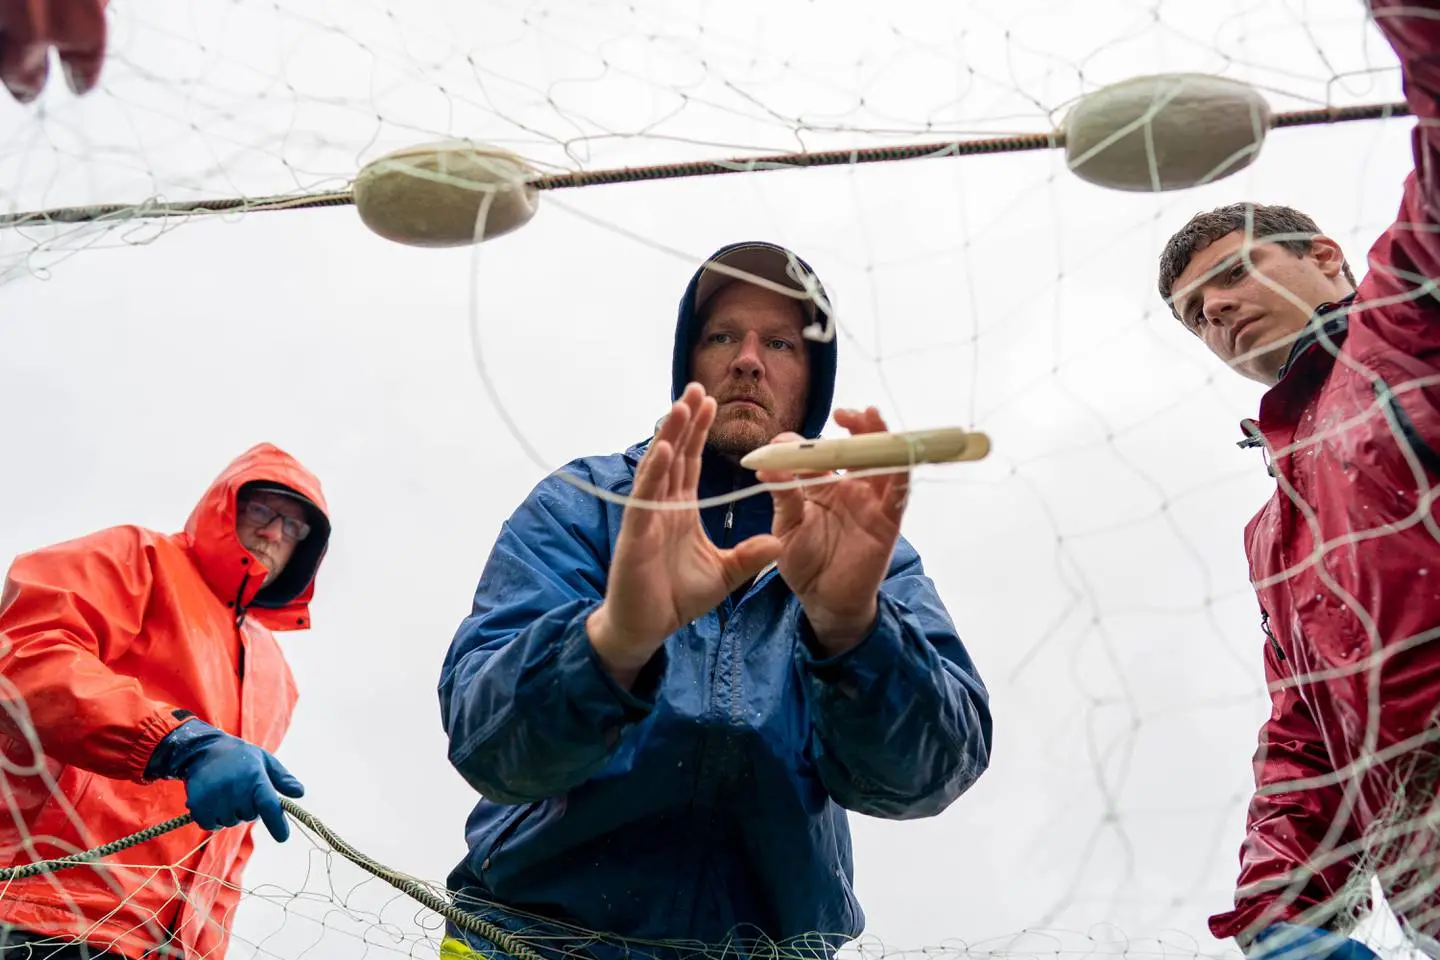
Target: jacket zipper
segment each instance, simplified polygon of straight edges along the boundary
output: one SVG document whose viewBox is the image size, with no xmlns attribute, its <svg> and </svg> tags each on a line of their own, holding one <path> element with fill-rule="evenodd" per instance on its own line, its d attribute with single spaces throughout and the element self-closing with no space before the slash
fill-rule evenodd
<svg viewBox="0 0 1440 960">
<path fill-rule="evenodd" d="M 1283 662 L 1286 660 L 1284 653 L 1272 631 L 1269 625 L 1269 612 L 1262 609 L 1261 620 L 1262 629 L 1280 661 Z"/>
<path fill-rule="evenodd" d="M 236 615 L 235 626 L 239 651 L 237 669 L 237 676 L 243 680 L 245 675 L 246 655 L 246 646 L 244 641 L 242 628 L 247 612 L 242 603 L 243 598 L 250 575 L 246 574 L 242 579 L 235 601 Z"/>
<path fill-rule="evenodd" d="M 722 526 L 723 531 L 721 548 L 730 548 L 734 523 L 734 501 L 726 504 L 726 511 Z M 718 611 L 722 633 L 728 621 L 729 616 L 733 609 L 733 592 L 727 594 L 721 603 Z"/>
</svg>

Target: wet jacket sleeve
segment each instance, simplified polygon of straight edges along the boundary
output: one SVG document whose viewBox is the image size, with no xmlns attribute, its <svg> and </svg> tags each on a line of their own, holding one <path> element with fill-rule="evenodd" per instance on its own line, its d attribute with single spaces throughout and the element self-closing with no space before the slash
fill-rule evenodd
<svg viewBox="0 0 1440 960">
<path fill-rule="evenodd" d="M 889 819 L 909 819 L 936 815 L 967 790 L 988 767 L 992 742 L 992 725 L 986 690 L 915 550 L 902 538 L 879 596 L 877 621 L 871 633 L 855 647 L 839 656 L 817 660 L 811 655 L 815 638 L 803 613 L 796 614 L 812 703 L 812 748 L 819 773 L 834 801 L 858 813 Z"/>
<path fill-rule="evenodd" d="M 1210 918 L 1211 933 L 1218 938 L 1237 937 L 1243 944 L 1270 923 L 1294 919 L 1310 908 L 1331 901 L 1344 887 L 1356 866 L 1350 817 L 1342 815 L 1344 788 L 1334 781 L 1334 769 L 1316 722 L 1293 685 L 1289 686 L 1272 644 L 1266 646 L 1265 666 L 1272 693 L 1272 714 L 1262 726 L 1254 762 L 1256 789 L 1248 808 L 1246 835 L 1240 851 L 1240 872 L 1233 910 Z M 1341 828 L 1331 833 L 1338 820 Z"/>
<path fill-rule="evenodd" d="M 666 656 L 660 651 L 628 692 L 614 682 L 593 651 L 584 623 L 603 598 L 609 559 L 609 543 L 604 502 L 552 475 L 542 481 L 502 528 L 480 578 L 470 613 L 457 631 L 444 662 L 439 689 L 443 723 L 449 740 L 449 759 L 461 775 L 483 796 L 500 803 L 528 802 L 559 795 L 584 782 L 605 764 L 625 727 L 649 714 Z M 593 482 L 583 466 L 573 464 L 564 468 L 587 482 Z"/>
<path fill-rule="evenodd" d="M 152 583 L 151 558 L 132 528 L 118 528 L 17 557 L 8 572 L 0 602 L 0 732 L 23 743 L 33 736 L 46 756 L 109 778 L 144 782 L 146 763 L 157 744 L 180 723 L 175 706 L 152 699 L 136 678 L 115 671 L 111 666 L 124 657 L 139 637 Z"/>
<path fill-rule="evenodd" d="M 1437 318 L 1436 301 L 1428 282 L 1440 277 L 1440 140 L 1440 3 L 1409 0 L 1371 0 L 1370 7 L 1375 23 L 1395 51 L 1401 64 L 1405 99 L 1417 120 L 1411 136 L 1415 169 L 1406 177 L 1398 217 L 1373 245 L 1368 255 L 1369 267 L 1361 286 L 1362 299 L 1382 301 L 1380 305 L 1364 311 L 1362 321 L 1376 325 L 1396 347 L 1412 355 L 1434 352 L 1440 344 L 1434 329 Z"/>
</svg>

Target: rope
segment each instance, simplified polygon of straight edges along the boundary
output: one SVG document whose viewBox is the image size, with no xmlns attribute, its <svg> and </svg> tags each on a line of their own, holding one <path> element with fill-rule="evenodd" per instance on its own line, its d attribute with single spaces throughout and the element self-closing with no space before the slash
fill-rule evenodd
<svg viewBox="0 0 1440 960">
<path fill-rule="evenodd" d="M 293 818 L 311 830 L 344 857 L 462 929 L 481 936 L 518 960 L 545 960 L 542 956 L 515 935 L 492 923 L 471 915 L 438 895 L 420 880 L 394 870 L 370 858 L 352 846 L 316 817 L 287 798 L 280 797 L 281 807 Z M 12 881 L 82 865 L 111 855 L 192 823 L 194 816 L 187 814 L 158 824 L 98 847 L 70 856 L 0 869 L 0 882 Z"/>
<path fill-rule="evenodd" d="M 536 190 L 555 190 L 609 184 L 645 182 L 784 169 L 826 167 L 1062 148 L 1064 144 L 1063 131 L 983 139 L 812 152 L 797 152 L 755 157 L 677 163 L 542 175 L 529 181 Z M 186 216 L 232 212 L 257 212 L 351 205 L 354 201 L 351 189 L 323 193 L 255 198 L 223 198 L 210 200 L 86 205 L 0 215 L 0 229 L 43 224 L 66 224 Z M 1273 129 L 1410 116 L 1409 105 L 1402 102 L 1321 108 L 1277 114 L 1270 121 Z"/>
</svg>

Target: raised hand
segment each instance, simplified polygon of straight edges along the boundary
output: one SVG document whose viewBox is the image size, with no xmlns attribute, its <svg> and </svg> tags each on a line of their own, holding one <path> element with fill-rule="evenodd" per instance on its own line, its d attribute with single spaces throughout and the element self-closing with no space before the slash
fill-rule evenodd
<svg viewBox="0 0 1440 960">
<path fill-rule="evenodd" d="M 729 593 L 754 576 L 780 552 L 780 541 L 769 535 L 754 536 L 727 550 L 716 547 L 706 534 L 697 508 L 663 510 L 635 507 L 624 510 L 603 602 L 587 619 L 587 631 L 594 648 L 615 679 L 626 687 L 676 629 L 714 608 Z M 698 384 L 690 383 L 659 428 L 637 470 L 631 496 L 639 499 L 678 502 L 697 500 L 703 447 L 716 412 L 716 403 Z"/>
<path fill-rule="evenodd" d="M 782 544 L 777 570 L 800 601 L 821 646 L 833 656 L 855 645 L 870 631 L 877 613 L 877 597 L 898 540 L 909 488 L 909 471 L 843 480 L 795 489 L 772 491 L 774 506 L 773 533 Z M 854 435 L 888 430 L 883 419 L 874 406 L 862 411 L 836 410 L 835 421 Z M 784 482 L 796 478 L 790 471 L 763 471 L 756 474 L 762 482 Z M 774 438 L 776 442 L 802 439 L 787 432 Z"/>
</svg>

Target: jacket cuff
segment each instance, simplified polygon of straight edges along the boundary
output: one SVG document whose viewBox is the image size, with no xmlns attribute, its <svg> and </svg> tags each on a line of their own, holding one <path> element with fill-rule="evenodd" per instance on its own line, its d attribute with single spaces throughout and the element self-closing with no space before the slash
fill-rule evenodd
<svg viewBox="0 0 1440 960">
<path fill-rule="evenodd" d="M 164 706 L 142 722 L 127 759 L 133 770 L 132 780 L 145 784 L 170 776 L 168 772 L 170 747 L 174 743 L 176 731 L 195 718 L 193 712 L 172 706 Z"/>
<path fill-rule="evenodd" d="M 1269 914 L 1265 929 L 1278 923 L 1290 922 L 1302 912 L 1304 908 L 1291 904 L 1276 910 L 1271 902 L 1247 901 L 1228 912 L 1211 916 L 1207 925 L 1215 938 L 1221 940 L 1234 938 L 1242 950 L 1248 950 L 1262 930 L 1256 926 L 1257 920 L 1263 915 Z"/>
<path fill-rule="evenodd" d="M 568 701 L 580 705 L 582 711 L 605 725 L 634 723 L 648 716 L 654 708 L 667 663 L 666 651 L 662 646 L 640 671 L 630 690 L 625 689 L 611 675 L 590 641 L 585 621 L 594 607 L 587 607 L 574 620 L 559 654 L 558 671 Z"/>
<path fill-rule="evenodd" d="M 882 593 L 878 596 L 876 618 L 869 633 L 850 649 L 833 656 L 817 658 L 818 640 L 808 619 L 797 603 L 796 626 L 801 642 L 797 645 L 802 663 L 811 676 L 825 683 L 836 685 L 847 698 L 856 699 L 867 695 L 896 665 L 902 655 L 900 620 L 893 601 Z"/>
</svg>

